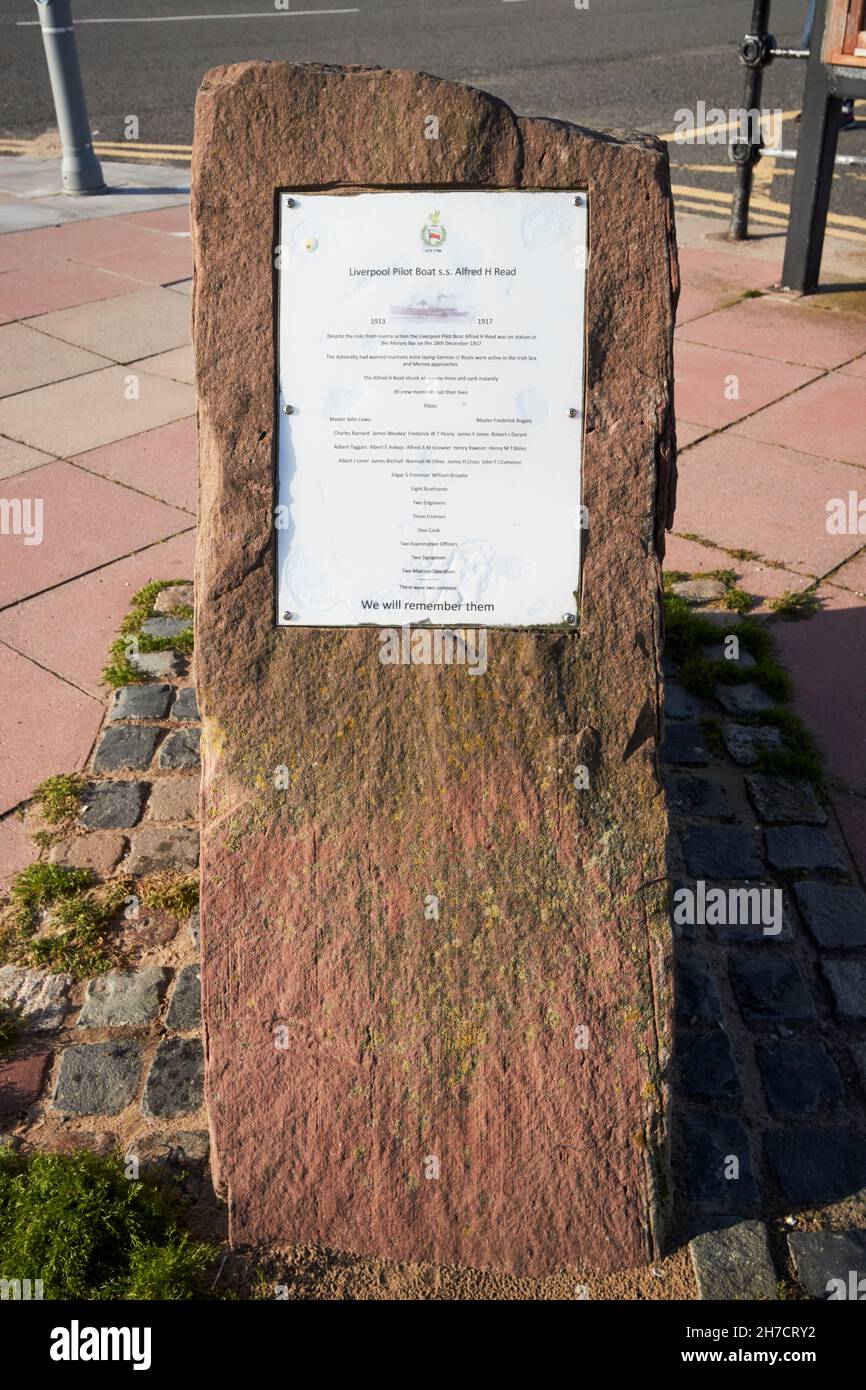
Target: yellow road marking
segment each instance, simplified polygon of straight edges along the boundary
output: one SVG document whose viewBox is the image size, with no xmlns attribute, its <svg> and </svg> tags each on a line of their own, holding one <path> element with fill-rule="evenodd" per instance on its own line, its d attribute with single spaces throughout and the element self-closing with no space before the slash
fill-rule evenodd
<svg viewBox="0 0 866 1390">
<path fill-rule="evenodd" d="M 676 184 L 672 186 L 672 192 L 676 195 L 696 199 L 729 203 L 731 195 L 727 191 L 697 188 L 693 186 Z M 787 218 L 790 212 L 789 206 L 759 195 L 751 198 L 751 206 L 769 212 L 778 213 Z M 837 214 L 830 212 L 827 221 L 839 227 L 848 227 L 866 230 L 866 219 L 850 215 Z"/>
<path fill-rule="evenodd" d="M 741 122 L 737 119 L 715 125 L 699 127 L 690 132 L 690 138 L 686 140 L 678 140 L 676 131 L 671 133 L 658 136 L 659 139 L 679 145 L 690 145 L 694 143 L 702 136 L 710 132 L 721 134 L 737 128 Z M 800 110 L 796 109 L 780 113 L 782 122 L 798 115 Z"/>
</svg>

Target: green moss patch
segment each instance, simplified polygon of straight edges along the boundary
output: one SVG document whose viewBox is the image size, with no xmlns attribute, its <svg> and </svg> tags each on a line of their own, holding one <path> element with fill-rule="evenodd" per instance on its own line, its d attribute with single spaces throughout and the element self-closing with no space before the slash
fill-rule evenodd
<svg viewBox="0 0 866 1390">
<path fill-rule="evenodd" d="M 155 616 L 154 607 L 158 595 L 166 589 L 192 583 L 187 579 L 158 580 L 147 584 L 133 596 L 131 607 L 121 624 L 120 635 L 109 647 L 110 660 L 102 673 L 103 681 L 113 687 L 142 682 L 149 678 L 134 665 L 129 651 L 133 640 L 139 652 L 173 651 L 181 655 L 191 656 L 194 646 L 194 637 L 192 624 L 193 610 L 187 605 L 179 605 L 171 610 L 172 616 L 190 620 L 190 625 L 172 638 L 159 638 L 144 634 L 141 630 L 147 620 Z"/>
<path fill-rule="evenodd" d="M 678 680 L 691 694 L 711 699 L 719 684 L 755 683 L 775 702 L 773 708 L 759 714 L 738 716 L 738 723 L 774 726 L 779 729 L 783 739 L 783 747 L 776 750 L 762 750 L 757 766 L 762 771 L 801 776 L 820 783 L 823 776 L 821 755 L 813 736 L 800 719 L 787 707 L 793 695 L 793 686 L 789 675 L 776 659 L 774 642 L 765 625 L 752 618 L 738 618 L 726 632 L 671 591 L 668 580 L 665 587 L 666 650 L 678 664 Z M 720 645 L 730 635 L 737 637 L 741 648 L 753 657 L 755 664 L 745 669 L 737 660 L 711 659 L 706 654 L 706 647 Z M 724 751 L 721 720 L 713 716 L 701 720 L 704 735 L 711 751 L 720 756 Z"/>
<path fill-rule="evenodd" d="M 191 1240 L 181 1228 L 176 1211 L 166 1195 L 148 1180 L 128 1180 L 121 1156 L 99 1157 L 91 1153 L 18 1155 L 9 1148 L 0 1148 L 0 1273 L 4 1279 L 41 1279 L 45 1299 L 182 1300 L 207 1297 L 218 1248 Z"/>
<path fill-rule="evenodd" d="M 12 881 L 8 905 L 0 925 L 0 960 L 28 966 L 67 972 L 77 977 L 87 977 L 104 972 L 120 960 L 120 942 L 113 937 L 113 924 L 129 893 L 127 881 L 119 879 L 103 884 L 96 883 L 90 870 L 37 862 L 20 872 Z"/>
</svg>

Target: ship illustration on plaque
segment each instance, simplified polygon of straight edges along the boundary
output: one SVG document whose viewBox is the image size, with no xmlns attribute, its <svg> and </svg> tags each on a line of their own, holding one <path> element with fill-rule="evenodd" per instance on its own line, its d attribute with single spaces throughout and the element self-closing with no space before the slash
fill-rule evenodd
<svg viewBox="0 0 866 1390">
<path fill-rule="evenodd" d="M 466 304 L 459 296 L 452 293 L 442 292 L 435 296 L 418 294 L 407 304 L 391 306 L 390 313 L 393 317 L 415 320 L 444 320 L 461 321 L 471 319 L 476 315 L 474 306 Z"/>
</svg>

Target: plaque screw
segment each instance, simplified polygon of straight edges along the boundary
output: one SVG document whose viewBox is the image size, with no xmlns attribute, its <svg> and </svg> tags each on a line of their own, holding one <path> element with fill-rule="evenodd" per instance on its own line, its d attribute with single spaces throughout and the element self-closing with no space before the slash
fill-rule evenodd
<svg viewBox="0 0 866 1390">
<path fill-rule="evenodd" d="M 294 407 L 290 404 L 286 404 L 284 407 L 284 412 L 286 415 L 290 415 L 294 413 Z"/>
<path fill-rule="evenodd" d="M 574 206 L 578 207 L 582 206 L 582 199 L 580 195 L 577 195 L 574 200 Z"/>
<path fill-rule="evenodd" d="M 287 611 L 282 614 L 283 621 L 287 622 L 291 620 L 293 616 L 291 612 Z"/>
<path fill-rule="evenodd" d="M 289 208 L 293 208 L 297 206 L 297 201 L 289 196 L 286 201 L 286 206 Z"/>
<path fill-rule="evenodd" d="M 579 413 L 577 408 L 571 407 L 568 412 L 569 418 L 576 418 Z"/>
<path fill-rule="evenodd" d="M 576 622 L 576 615 L 571 613 L 563 614 L 563 622 L 569 625 L 574 625 Z"/>
</svg>

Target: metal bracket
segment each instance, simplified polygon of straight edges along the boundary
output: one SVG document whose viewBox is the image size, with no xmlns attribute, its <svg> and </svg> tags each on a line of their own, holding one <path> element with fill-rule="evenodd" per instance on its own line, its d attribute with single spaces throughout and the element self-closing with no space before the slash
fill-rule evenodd
<svg viewBox="0 0 866 1390">
<path fill-rule="evenodd" d="M 762 69 L 771 63 L 776 49 L 776 41 L 774 36 L 769 34 L 762 35 L 746 34 L 741 42 L 740 48 L 739 59 L 744 66 L 754 69 Z"/>
</svg>

